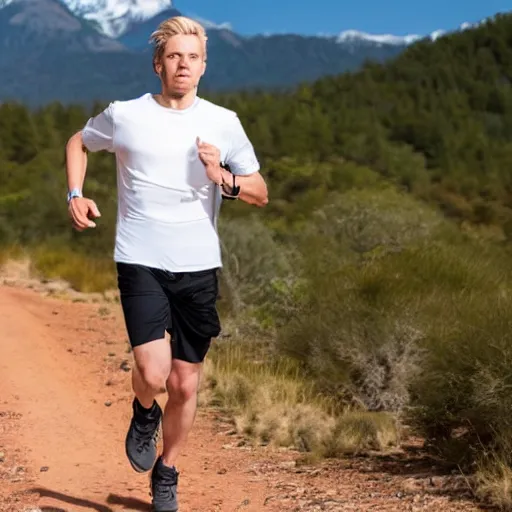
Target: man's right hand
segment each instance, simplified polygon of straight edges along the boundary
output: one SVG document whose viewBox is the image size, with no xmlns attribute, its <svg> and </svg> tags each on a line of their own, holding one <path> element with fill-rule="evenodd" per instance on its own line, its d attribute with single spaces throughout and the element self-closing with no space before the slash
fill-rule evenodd
<svg viewBox="0 0 512 512">
<path fill-rule="evenodd" d="M 91 199 L 76 197 L 71 199 L 68 206 L 68 211 L 74 228 L 78 231 L 82 231 L 88 228 L 93 228 L 97 226 L 89 217 L 96 218 L 101 216 L 99 210 L 94 202 Z"/>
</svg>

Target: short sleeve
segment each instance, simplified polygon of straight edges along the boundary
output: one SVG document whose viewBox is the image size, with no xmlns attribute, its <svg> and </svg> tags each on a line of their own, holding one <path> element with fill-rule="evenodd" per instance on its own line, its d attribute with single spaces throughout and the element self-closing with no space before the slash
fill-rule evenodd
<svg viewBox="0 0 512 512">
<path fill-rule="evenodd" d="M 260 170 L 260 166 L 252 144 L 247 136 L 239 118 L 235 115 L 231 123 L 229 134 L 230 139 L 229 144 L 229 149 L 226 155 L 226 161 L 234 175 L 248 175 Z"/>
<path fill-rule="evenodd" d="M 111 152 L 114 152 L 114 117 L 113 113 L 114 105 L 112 102 L 105 110 L 96 116 L 88 120 L 82 131 L 82 137 L 84 145 L 89 151 L 94 152 L 104 150 Z"/>
</svg>

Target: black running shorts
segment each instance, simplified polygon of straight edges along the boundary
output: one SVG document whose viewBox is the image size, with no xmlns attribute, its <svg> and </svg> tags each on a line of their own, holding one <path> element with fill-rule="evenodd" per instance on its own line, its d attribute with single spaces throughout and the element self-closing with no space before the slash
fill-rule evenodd
<svg viewBox="0 0 512 512">
<path fill-rule="evenodd" d="M 175 273 L 136 264 L 117 263 L 118 281 L 121 302 L 130 343 L 134 347 L 165 337 L 165 330 L 171 335 L 172 358 L 197 363 L 204 361 L 212 339 L 220 334 L 220 322 L 216 306 L 218 291 L 218 278 L 216 269 L 193 272 L 185 272 Z"/>
</svg>

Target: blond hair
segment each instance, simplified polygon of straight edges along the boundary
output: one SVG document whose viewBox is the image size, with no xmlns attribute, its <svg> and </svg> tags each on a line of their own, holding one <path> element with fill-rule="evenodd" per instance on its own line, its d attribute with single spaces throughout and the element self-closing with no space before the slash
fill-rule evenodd
<svg viewBox="0 0 512 512">
<path fill-rule="evenodd" d="M 207 36 L 204 27 L 198 22 L 190 18 L 183 16 L 175 16 L 161 22 L 157 29 L 151 34 L 150 41 L 154 46 L 153 55 L 153 67 L 161 58 L 168 40 L 175 35 L 194 35 L 198 37 L 203 44 L 204 48 L 204 57 L 206 60 L 206 48 Z"/>
</svg>

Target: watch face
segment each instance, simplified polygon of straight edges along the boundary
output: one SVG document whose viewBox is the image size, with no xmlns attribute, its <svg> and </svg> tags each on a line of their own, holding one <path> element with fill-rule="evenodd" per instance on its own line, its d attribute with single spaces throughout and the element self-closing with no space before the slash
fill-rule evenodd
<svg viewBox="0 0 512 512">
<path fill-rule="evenodd" d="M 82 194 L 78 191 L 75 190 L 68 193 L 67 200 L 68 202 L 72 199 L 76 197 L 82 197 Z"/>
</svg>

